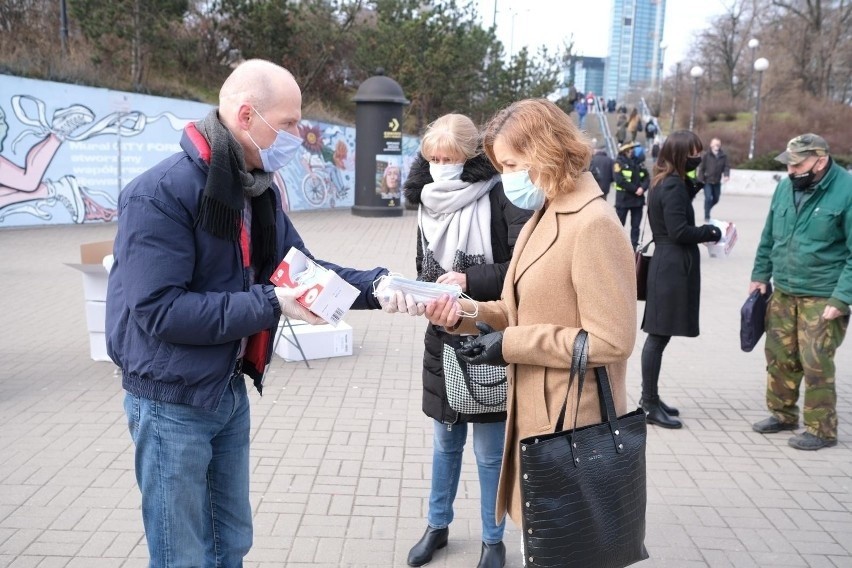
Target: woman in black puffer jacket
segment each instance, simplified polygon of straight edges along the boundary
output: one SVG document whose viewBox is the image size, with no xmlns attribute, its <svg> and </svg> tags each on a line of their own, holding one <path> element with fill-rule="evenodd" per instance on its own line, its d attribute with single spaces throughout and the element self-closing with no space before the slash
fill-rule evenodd
<svg viewBox="0 0 852 568">
<path fill-rule="evenodd" d="M 404 187 L 406 200 L 419 206 L 419 216 L 416 261 L 418 280 L 459 285 L 464 293 L 476 300 L 485 301 L 499 299 L 516 238 L 533 212 L 517 208 L 506 199 L 499 175 L 479 147 L 479 132 L 467 116 L 452 114 L 441 117 L 428 127 L 421 144 L 421 151 L 414 162 Z M 452 505 L 458 486 L 468 423 L 473 423 L 473 438 L 481 488 L 482 550 L 479 568 L 504 566 L 505 548 L 502 542 L 504 523 L 496 525 L 494 512 L 504 438 L 506 412 L 463 414 L 455 411 L 448 402 L 442 362 L 444 344 L 457 345 L 460 339 L 429 323 L 424 340 L 423 383 L 423 412 L 435 420 L 432 483 L 426 532 L 408 555 L 408 565 L 420 566 L 430 561 L 435 550 L 446 545 L 449 525 L 453 517 Z"/>
</svg>

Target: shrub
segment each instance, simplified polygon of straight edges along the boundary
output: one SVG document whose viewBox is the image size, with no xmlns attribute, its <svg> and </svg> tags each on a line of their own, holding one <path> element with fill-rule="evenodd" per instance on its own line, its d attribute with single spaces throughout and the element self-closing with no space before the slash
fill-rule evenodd
<svg viewBox="0 0 852 568">
<path fill-rule="evenodd" d="M 785 171 L 787 166 L 773 159 L 781 152 L 772 152 L 766 154 L 758 155 L 751 160 L 747 160 L 737 165 L 736 168 L 740 169 L 769 171 Z"/>
</svg>

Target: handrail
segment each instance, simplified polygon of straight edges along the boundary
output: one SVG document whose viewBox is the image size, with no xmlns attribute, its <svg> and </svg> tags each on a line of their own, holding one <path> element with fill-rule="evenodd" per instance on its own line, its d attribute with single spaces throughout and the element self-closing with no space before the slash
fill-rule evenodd
<svg viewBox="0 0 852 568">
<path fill-rule="evenodd" d="M 617 147 L 616 142 L 610 128 L 607 118 L 606 109 L 602 107 L 598 98 L 594 97 L 593 105 L 599 121 L 601 132 L 603 133 L 606 150 L 610 158 L 614 159 L 617 155 Z"/>
</svg>

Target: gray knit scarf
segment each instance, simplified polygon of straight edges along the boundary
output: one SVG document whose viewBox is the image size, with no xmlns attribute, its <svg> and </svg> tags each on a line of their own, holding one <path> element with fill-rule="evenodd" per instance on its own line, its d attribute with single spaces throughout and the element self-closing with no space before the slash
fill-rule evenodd
<svg viewBox="0 0 852 568">
<path fill-rule="evenodd" d="M 252 199 L 252 265 L 259 268 L 269 262 L 274 253 L 275 233 L 275 200 L 271 191 L 266 191 L 272 186 L 273 174 L 259 170 L 247 171 L 242 147 L 218 118 L 218 109 L 212 109 L 206 118 L 194 124 L 210 146 L 209 169 L 196 225 L 215 236 L 233 241 L 238 241 L 242 222 L 242 214 L 246 198 Z"/>
</svg>

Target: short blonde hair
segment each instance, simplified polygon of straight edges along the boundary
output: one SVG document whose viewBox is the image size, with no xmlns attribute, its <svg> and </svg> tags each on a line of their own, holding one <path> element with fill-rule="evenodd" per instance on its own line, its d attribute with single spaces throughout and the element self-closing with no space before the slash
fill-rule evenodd
<svg viewBox="0 0 852 568">
<path fill-rule="evenodd" d="M 483 134 L 483 142 L 485 153 L 498 171 L 502 171 L 493 151 L 494 141 L 499 137 L 513 150 L 526 158 L 538 175 L 537 184 L 545 193 L 548 198 L 572 190 L 578 177 L 587 169 L 592 155 L 591 140 L 581 132 L 570 118 L 555 104 L 545 99 L 526 99 L 514 103 L 497 113 L 488 123 Z"/>
<path fill-rule="evenodd" d="M 465 161 L 477 155 L 479 140 L 479 131 L 471 119 L 463 114 L 447 114 L 437 119 L 428 126 L 421 142 L 421 153 L 428 161 L 435 152 L 444 151 L 464 156 Z"/>
</svg>

